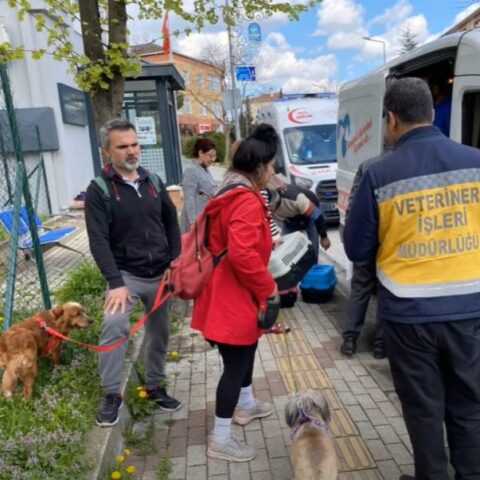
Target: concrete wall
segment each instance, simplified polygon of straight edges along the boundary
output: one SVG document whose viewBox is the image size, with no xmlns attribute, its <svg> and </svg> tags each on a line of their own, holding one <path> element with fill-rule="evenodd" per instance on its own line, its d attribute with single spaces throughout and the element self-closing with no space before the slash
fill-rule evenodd
<svg viewBox="0 0 480 480">
<path fill-rule="evenodd" d="M 54 109 L 56 127 L 59 140 L 59 150 L 44 152 L 49 188 L 53 211 L 57 212 L 70 204 L 76 194 L 85 189 L 94 174 L 88 127 L 63 124 L 57 84 L 62 83 L 77 88 L 72 74 L 67 71 L 68 67 L 66 63 L 54 60 L 52 55 L 45 55 L 39 60 L 33 60 L 27 51 L 24 59 L 12 62 L 8 65 L 10 80 L 16 107 L 50 107 Z M 18 20 L 16 10 L 8 7 L 6 0 L 0 0 L 0 11 L 12 46 L 22 45 L 29 50 L 46 46 L 46 33 L 35 31 L 35 21 L 32 14 L 27 14 L 22 22 Z M 71 36 L 76 52 L 83 52 L 80 34 L 72 30 Z M 42 8 L 42 2 L 34 1 L 32 7 Z M 51 47 L 47 50 L 52 51 Z"/>
</svg>

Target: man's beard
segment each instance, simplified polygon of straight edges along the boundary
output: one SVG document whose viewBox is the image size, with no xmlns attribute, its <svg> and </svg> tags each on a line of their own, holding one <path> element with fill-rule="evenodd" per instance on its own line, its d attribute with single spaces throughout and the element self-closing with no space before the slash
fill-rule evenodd
<svg viewBox="0 0 480 480">
<path fill-rule="evenodd" d="M 127 170 L 131 171 L 135 171 L 138 167 L 140 163 L 140 160 L 136 157 L 132 157 L 128 159 L 123 163 L 123 167 Z M 135 160 L 133 163 L 132 160 Z"/>
</svg>

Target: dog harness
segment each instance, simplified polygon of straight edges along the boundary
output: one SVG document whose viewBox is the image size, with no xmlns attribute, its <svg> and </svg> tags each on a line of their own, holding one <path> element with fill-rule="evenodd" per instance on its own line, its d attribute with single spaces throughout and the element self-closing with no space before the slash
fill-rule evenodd
<svg viewBox="0 0 480 480">
<path fill-rule="evenodd" d="M 310 423 L 314 426 L 324 431 L 328 435 L 330 435 L 330 430 L 328 425 L 326 422 L 314 419 L 307 415 L 303 408 L 299 408 L 299 416 L 293 428 L 291 436 L 292 440 L 300 428 L 304 423 Z"/>
<path fill-rule="evenodd" d="M 49 331 L 48 325 L 46 323 L 41 317 L 37 316 L 35 319 L 41 328 L 46 330 L 49 337 L 48 343 L 47 344 L 44 348 L 42 352 L 42 356 L 47 356 L 50 352 L 54 350 L 57 345 L 61 343 L 61 339 L 57 337 L 52 335 Z"/>
</svg>

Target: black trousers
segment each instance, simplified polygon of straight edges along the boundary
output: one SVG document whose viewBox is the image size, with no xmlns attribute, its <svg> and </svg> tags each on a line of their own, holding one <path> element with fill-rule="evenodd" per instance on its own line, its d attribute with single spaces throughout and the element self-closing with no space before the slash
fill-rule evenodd
<svg viewBox="0 0 480 480">
<path fill-rule="evenodd" d="M 350 294 L 347 302 L 346 311 L 347 319 L 343 334 L 344 339 L 351 337 L 357 339 L 360 335 L 362 329 L 365 322 L 365 317 L 371 296 L 376 292 L 377 286 L 376 267 L 374 262 L 367 262 L 363 263 L 353 263 L 353 273 L 351 281 Z M 382 323 L 377 316 L 374 337 L 374 343 L 379 344 L 383 343 L 384 332 Z"/>
<path fill-rule="evenodd" d="M 254 366 L 255 354 L 257 347 L 257 343 L 247 346 L 240 346 L 217 343 L 218 348 L 224 364 L 224 369 L 217 388 L 216 395 L 216 399 L 215 416 L 222 418 L 232 418 L 236 406 L 239 398 L 241 388 L 246 387 L 252 384 L 252 379 Z"/>
<path fill-rule="evenodd" d="M 451 463 L 456 473 L 456 480 L 480 480 L 480 319 L 457 321 L 419 324 L 404 324 L 385 321 L 385 340 L 395 388 L 401 402 L 404 417 L 413 448 L 415 464 L 415 479 L 420 480 L 447 480 L 447 457 L 444 445 L 444 422 L 446 428 Z"/>
</svg>

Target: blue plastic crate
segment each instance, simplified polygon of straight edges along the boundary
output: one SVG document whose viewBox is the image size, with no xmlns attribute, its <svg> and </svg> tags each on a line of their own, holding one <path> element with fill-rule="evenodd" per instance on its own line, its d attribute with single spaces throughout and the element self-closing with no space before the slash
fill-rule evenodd
<svg viewBox="0 0 480 480">
<path fill-rule="evenodd" d="M 323 265 L 319 264 L 313 266 L 307 273 L 301 281 L 300 286 L 303 301 L 310 303 L 322 303 L 328 301 L 331 297 L 334 291 L 337 280 L 334 268 L 332 265 Z"/>
</svg>

